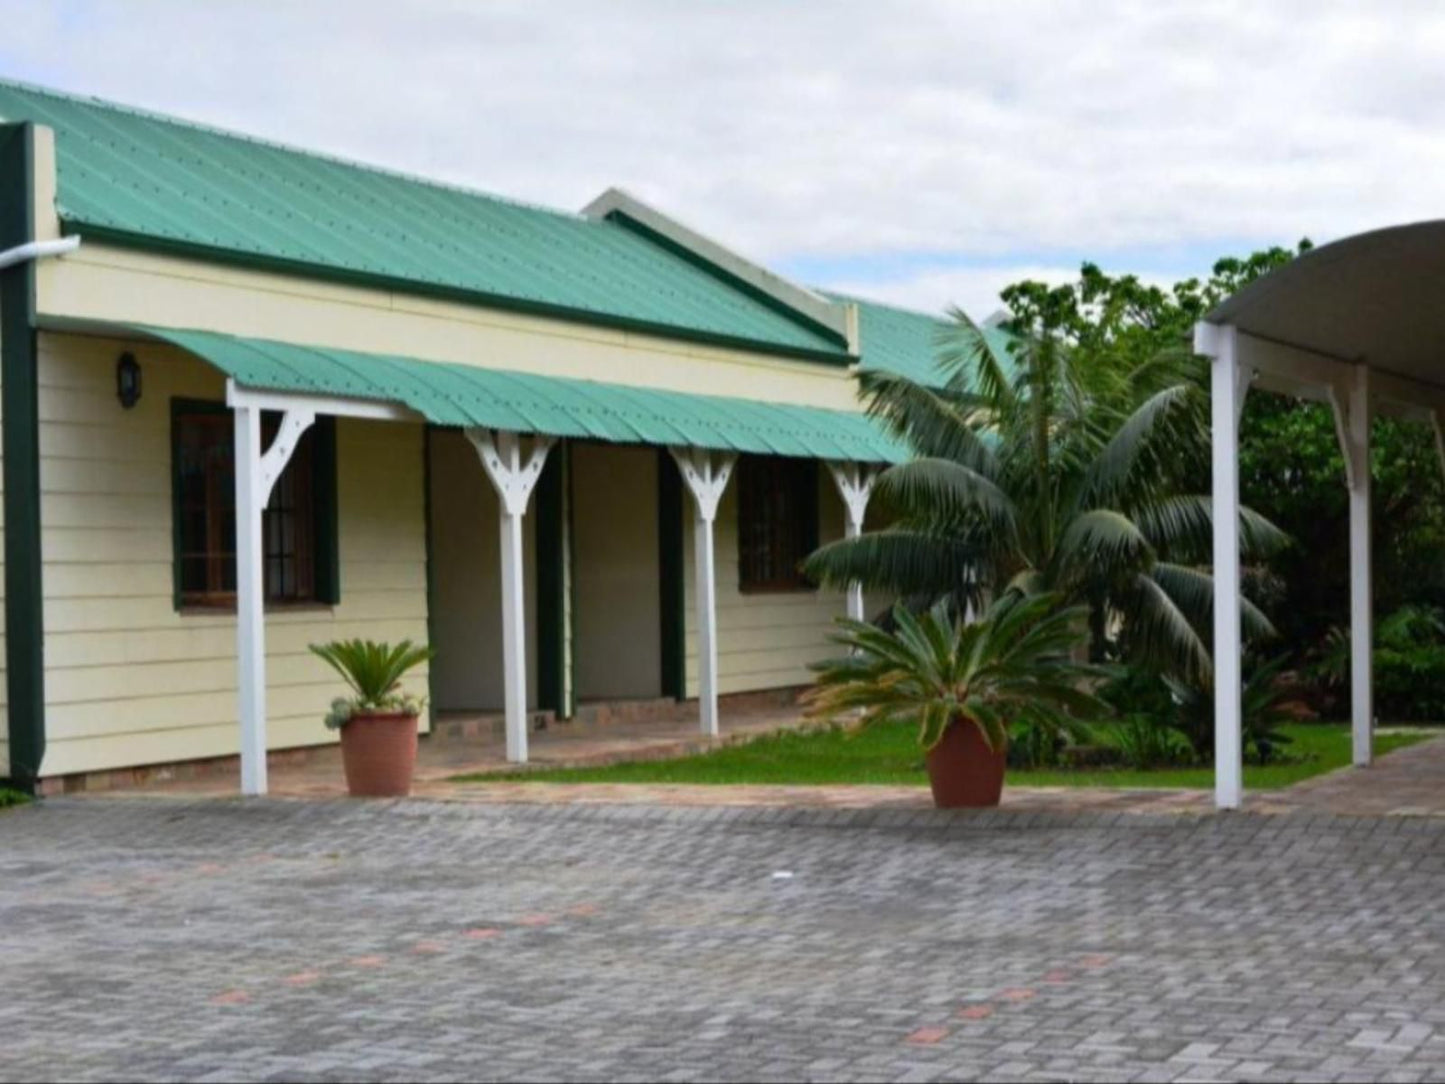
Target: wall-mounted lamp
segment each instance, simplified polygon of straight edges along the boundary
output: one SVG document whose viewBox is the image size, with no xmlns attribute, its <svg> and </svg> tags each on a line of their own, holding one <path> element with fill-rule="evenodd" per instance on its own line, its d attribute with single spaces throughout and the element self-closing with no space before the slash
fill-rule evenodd
<svg viewBox="0 0 1445 1084">
<path fill-rule="evenodd" d="M 141 396 L 141 369 L 134 356 L 129 353 L 124 353 L 119 358 L 116 369 L 117 395 L 123 408 L 130 409 L 138 402 Z"/>
</svg>

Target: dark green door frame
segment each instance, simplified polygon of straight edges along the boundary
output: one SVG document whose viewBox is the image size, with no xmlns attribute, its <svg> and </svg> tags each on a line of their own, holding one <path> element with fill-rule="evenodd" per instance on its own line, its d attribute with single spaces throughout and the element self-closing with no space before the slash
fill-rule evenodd
<svg viewBox="0 0 1445 1084">
<path fill-rule="evenodd" d="M 567 580 L 568 502 L 570 442 L 561 439 L 549 454 L 535 492 L 536 509 L 535 532 L 536 560 L 536 633 L 538 708 L 564 718 L 571 714 L 566 695 L 566 642 Z"/>
<path fill-rule="evenodd" d="M 685 700 L 685 618 L 683 532 L 684 501 L 681 475 L 670 453 L 664 448 L 657 448 L 657 486 L 660 623 L 661 692 L 663 696 Z"/>
</svg>

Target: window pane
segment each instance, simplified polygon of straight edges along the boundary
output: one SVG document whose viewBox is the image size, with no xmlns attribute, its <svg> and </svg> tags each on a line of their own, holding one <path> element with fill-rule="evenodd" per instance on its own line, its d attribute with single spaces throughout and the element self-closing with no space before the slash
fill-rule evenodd
<svg viewBox="0 0 1445 1084">
<path fill-rule="evenodd" d="M 233 414 L 227 409 L 178 410 L 174 416 L 178 579 L 183 600 L 211 604 L 232 604 L 236 590 L 233 446 Z M 300 574 L 314 565 L 311 432 L 303 436 L 276 485 L 270 504 L 262 515 L 264 597 L 274 601 L 305 601 L 314 597 L 314 576 Z M 263 445 L 273 440 L 279 419 L 270 415 L 263 417 Z"/>
<path fill-rule="evenodd" d="M 810 586 L 798 567 L 813 547 L 816 530 L 816 473 L 812 461 L 769 457 L 747 457 L 740 463 L 738 487 L 739 515 L 738 532 L 740 589 L 745 590 L 801 590 Z"/>
</svg>

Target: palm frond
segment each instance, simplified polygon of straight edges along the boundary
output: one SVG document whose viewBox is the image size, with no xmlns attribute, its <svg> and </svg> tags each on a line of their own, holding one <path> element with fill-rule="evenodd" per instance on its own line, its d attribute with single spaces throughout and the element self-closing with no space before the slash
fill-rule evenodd
<svg viewBox="0 0 1445 1084">
<path fill-rule="evenodd" d="M 1130 645 L 1143 660 L 1152 663 L 1167 672 L 1180 673 L 1194 680 L 1212 672 L 1212 661 L 1208 645 L 1195 625 L 1170 594 L 1150 573 L 1139 572 L 1114 596 L 1128 623 Z"/>
<path fill-rule="evenodd" d="M 806 575 L 823 585 L 842 588 L 854 583 L 902 597 L 919 596 L 934 598 L 944 594 L 976 604 L 992 575 L 991 555 L 982 543 L 964 536 L 899 527 L 886 529 L 828 543 L 809 556 L 803 566 Z"/>
<path fill-rule="evenodd" d="M 1147 537 L 1131 519 L 1121 512 L 1106 508 L 1098 508 L 1086 512 L 1071 519 L 1059 542 L 1050 576 L 1060 585 L 1077 583 L 1102 570 L 1110 577 L 1122 570 L 1148 566 L 1154 560 L 1154 550 Z"/>
<path fill-rule="evenodd" d="M 328 663 L 354 691 L 360 705 L 366 707 L 381 706 L 397 692 L 401 678 L 411 669 L 432 657 L 434 653 L 430 647 L 414 645 L 409 639 L 396 644 L 356 639 L 308 645 L 311 652 Z"/>
<path fill-rule="evenodd" d="M 1081 487 L 1078 499 L 1083 505 L 1116 503 L 1129 496 L 1128 489 L 1139 487 L 1141 476 L 1158 477 L 1162 461 L 1199 436 L 1199 392 L 1189 385 L 1175 385 L 1158 391 L 1142 402 L 1118 427 L 1099 451 Z"/>
<path fill-rule="evenodd" d="M 1175 560 L 1207 564 L 1212 560 L 1213 540 L 1212 498 L 1203 495 L 1183 494 L 1152 501 L 1131 510 L 1131 517 L 1155 547 Z M 1240 509 L 1240 554 L 1247 560 L 1265 560 L 1290 544 L 1290 537 L 1265 517 L 1246 506 Z"/>
<path fill-rule="evenodd" d="M 1151 576 L 1166 591 L 1177 607 L 1203 636 L 1211 634 L 1215 588 L 1214 579 L 1209 573 L 1195 568 L 1167 562 L 1157 562 L 1151 570 Z M 1277 631 L 1264 613 L 1246 597 L 1241 597 L 1241 623 L 1245 640 L 1269 639 L 1277 635 Z"/>
<path fill-rule="evenodd" d="M 916 454 L 953 460 L 986 474 L 996 473 L 997 463 L 985 435 L 983 418 L 976 409 L 898 374 L 866 369 L 859 377 L 861 389 L 867 400 L 867 413 L 883 423 L 888 432 L 911 447 Z"/>
<path fill-rule="evenodd" d="M 961 463 L 935 458 L 921 458 L 890 468 L 879 477 L 876 493 L 910 520 L 925 520 L 938 527 L 960 527 L 971 522 L 982 524 L 989 536 L 1010 548 L 1016 543 L 1016 512 L 1012 500 L 992 479 Z"/>
<path fill-rule="evenodd" d="M 937 338 L 939 369 L 949 388 L 974 393 L 995 408 L 1006 408 L 1014 399 L 1013 383 L 1009 370 L 1014 367 L 1010 359 L 998 351 L 983 328 L 979 327 L 962 309 L 955 306 L 946 312 L 951 322 L 939 331 Z"/>
</svg>

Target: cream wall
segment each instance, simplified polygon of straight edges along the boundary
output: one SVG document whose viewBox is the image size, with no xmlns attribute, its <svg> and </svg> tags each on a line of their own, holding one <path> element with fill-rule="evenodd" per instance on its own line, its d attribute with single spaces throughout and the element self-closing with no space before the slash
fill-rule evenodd
<svg viewBox="0 0 1445 1084">
<path fill-rule="evenodd" d="M 573 647 L 575 688 L 579 700 L 655 698 L 661 695 L 661 640 L 657 476 L 657 449 L 574 442 L 571 448 L 573 519 Z"/>
<path fill-rule="evenodd" d="M 813 676 L 807 664 L 832 656 L 838 649 L 827 640 L 836 618 L 845 614 L 846 599 L 843 593 L 824 589 L 793 592 L 740 593 L 738 586 L 737 478 L 732 479 L 720 504 L 715 529 L 717 608 L 718 684 L 720 694 L 811 684 Z M 690 495 L 684 494 L 684 582 L 686 637 L 686 695 L 698 696 L 697 616 L 693 551 L 694 506 Z M 819 542 L 827 542 L 843 536 L 844 509 L 827 469 L 819 465 Z"/>
<path fill-rule="evenodd" d="M 499 504 L 495 489 L 485 473 L 475 451 L 459 430 L 435 430 L 431 434 L 431 496 L 433 583 L 435 604 L 432 628 L 437 655 L 433 661 L 433 695 L 436 709 L 446 711 L 498 711 L 504 706 L 500 556 Z M 535 497 L 524 520 L 524 592 L 526 603 L 526 648 L 529 706 L 537 703 L 536 633 Z"/>
<path fill-rule="evenodd" d="M 39 380 L 47 727 L 48 745 L 42 774 L 51 775 L 232 754 L 238 752 L 234 616 L 177 613 L 173 603 L 170 409 L 172 397 L 223 399 L 221 374 L 181 352 L 148 344 L 43 333 L 40 340 Z M 321 721 L 329 700 L 344 689 L 306 649 L 308 642 L 347 636 L 426 641 L 423 428 L 413 425 L 340 419 L 337 424 L 341 604 L 266 614 L 269 736 L 273 749 L 333 741 Z M 143 397 L 135 409 L 122 410 L 114 394 L 114 366 L 123 349 L 135 354 L 143 369 Z M 409 681 L 417 692 L 426 691 L 423 671 Z"/>
<path fill-rule="evenodd" d="M 547 318 L 526 316 L 459 302 L 435 300 L 382 289 L 332 284 L 298 276 L 252 271 L 197 260 L 150 254 L 88 241 L 74 254 L 37 265 L 37 310 L 50 327 L 74 320 L 187 328 L 457 363 L 706 394 L 727 395 L 844 410 L 860 410 L 853 374 L 841 364 L 790 359 Z"/>
</svg>

